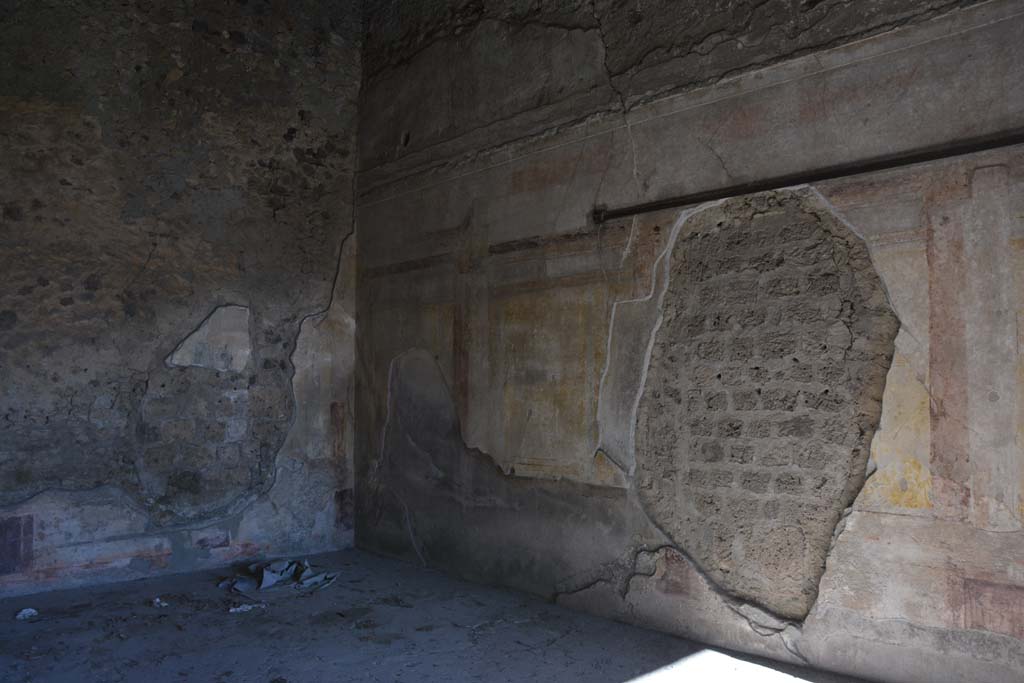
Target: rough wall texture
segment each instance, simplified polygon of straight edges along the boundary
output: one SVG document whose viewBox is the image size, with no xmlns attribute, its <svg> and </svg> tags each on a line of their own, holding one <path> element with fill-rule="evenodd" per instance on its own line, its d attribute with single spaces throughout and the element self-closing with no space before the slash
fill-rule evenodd
<svg viewBox="0 0 1024 683">
<path fill-rule="evenodd" d="M 731 75 L 931 18 L 978 0 L 872 0 L 868 2 L 788 0 L 664 0 L 636 3 L 607 0 L 458 0 L 447 1 L 368 0 L 365 10 L 364 93 L 366 113 L 377 125 L 363 127 L 361 167 L 364 171 L 404 159 L 411 168 L 437 165 L 455 150 L 470 157 L 489 147 L 606 112 L 621 111 L 651 99 L 720 80 Z"/>
<path fill-rule="evenodd" d="M 638 412 L 648 411 L 668 341 L 657 325 L 706 272 L 686 268 L 690 233 L 712 227 L 729 207 L 701 205 L 595 225 L 590 210 L 669 198 L 1016 130 L 1024 119 L 1024 92 L 1015 86 L 1024 70 L 1024 5 L 1018 0 L 979 3 L 730 3 L 727 13 L 695 13 L 696 3 L 537 3 L 513 5 L 462 2 L 450 17 L 438 3 L 371 3 L 363 122 L 374 130 L 361 138 L 357 479 L 357 542 L 369 548 L 554 597 L 559 603 L 761 654 L 893 681 L 1009 681 L 1024 676 L 1021 601 L 1024 386 L 1019 325 L 1024 291 L 1020 283 L 1022 151 L 1017 148 L 784 190 L 768 214 L 734 226 L 797 225 L 802 214 L 840 243 L 863 244 L 849 260 L 826 258 L 815 265 L 838 279 L 861 272 L 865 295 L 838 309 L 828 295 L 786 311 L 788 323 L 812 326 L 812 341 L 846 348 L 848 379 L 829 375 L 811 392 L 763 376 L 762 395 L 737 397 L 765 419 L 773 442 L 787 406 L 808 416 L 835 406 L 869 426 L 822 462 L 826 488 L 814 490 L 808 449 L 785 449 L 788 464 L 729 463 L 724 441 L 720 461 L 693 466 L 730 477 L 730 495 L 755 487 L 738 501 L 779 504 L 777 512 L 808 525 L 747 563 L 741 519 L 728 556 L 718 554 L 702 513 L 680 524 L 686 506 L 651 506 L 653 490 L 667 495 L 667 477 L 645 479 L 650 454 Z M 796 565 L 782 595 L 763 590 L 791 558 Z M 711 303 L 748 293 L 729 278 Z M 883 289 L 901 326 L 894 342 L 895 317 L 875 305 Z M 733 519 L 714 517 L 721 536 L 733 534 Z M 678 372 L 679 410 L 691 408 Z M 818 350 L 795 339 L 797 354 Z M 569 77 L 559 66 L 579 62 Z M 783 291 L 763 295 L 783 304 Z"/>
<path fill-rule="evenodd" d="M 651 517 L 723 589 L 787 617 L 803 619 L 813 603 L 837 521 L 863 484 L 871 442 L 881 414 L 881 399 L 898 326 L 864 244 L 836 219 L 797 194 L 777 193 L 728 202 L 705 211 L 690 221 L 673 248 L 670 276 L 638 414 L 636 451 L 638 495 Z"/>
<path fill-rule="evenodd" d="M 762 66 L 931 18 L 953 9 L 974 4 L 971 0 L 871 0 L 865 3 L 842 0 L 715 0 L 711 2 L 660 0 L 633 5 L 612 0 L 594 0 L 595 12 L 601 23 L 607 52 L 609 72 L 617 90 L 628 95 L 630 104 L 700 83 L 713 81 L 742 70 Z"/>
<path fill-rule="evenodd" d="M 326 498 L 319 492 L 288 501 L 298 546 L 329 547 L 345 535 L 335 521 L 306 538 L 297 537 L 352 484 L 332 461 L 341 454 L 345 428 L 310 431 L 296 419 L 297 381 L 330 368 L 314 357 L 297 357 L 297 337 L 350 296 L 351 259 L 339 272 L 343 239 L 352 229 L 355 105 L 359 82 L 359 25 L 354 3 L 286 2 L 6 2 L 0 14 L 0 257 L 6 285 L 0 295 L 0 505 L 36 519 L 32 569 L 1 580 L 22 586 L 46 577 L 67 581 L 75 572 L 191 566 L 205 557 L 286 550 L 245 519 L 276 482 L 297 425 L 329 457 L 312 467 L 335 482 Z M 352 356 L 351 336 L 340 335 L 338 354 Z M 347 396 L 346 376 L 322 377 Z M 102 519 L 121 514 L 123 521 L 104 532 Z"/>
</svg>

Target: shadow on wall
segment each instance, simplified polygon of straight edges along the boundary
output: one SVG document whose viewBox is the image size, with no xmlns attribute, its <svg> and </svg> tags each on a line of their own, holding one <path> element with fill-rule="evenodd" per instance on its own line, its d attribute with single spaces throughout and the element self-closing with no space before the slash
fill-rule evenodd
<svg viewBox="0 0 1024 683">
<path fill-rule="evenodd" d="M 622 489 L 601 487 L 568 481 L 529 480 L 507 475 L 483 452 L 466 447 L 448 387 L 432 354 L 414 349 L 392 360 L 389 398 L 382 453 L 363 485 L 372 490 L 370 509 L 356 514 L 357 530 L 362 529 L 363 543 L 383 552 L 438 567 L 486 583 L 504 584 L 532 592 L 550 595 L 574 575 L 576 566 L 603 567 L 622 561 L 625 550 L 638 534 L 656 545 L 659 533 L 644 521 L 635 499 Z"/>
<path fill-rule="evenodd" d="M 361 545 L 444 568 L 471 579 L 504 584 L 551 596 L 588 593 L 614 616 L 630 619 L 627 595 L 638 577 L 669 581 L 663 574 L 696 568 L 688 583 L 718 595 L 717 605 L 734 620 L 737 614 L 770 635 L 779 635 L 789 655 L 801 660 L 792 632 L 812 607 L 836 526 L 864 482 L 869 446 L 881 412 L 880 403 L 898 324 L 863 243 L 807 189 L 766 193 L 725 201 L 688 216 L 667 248 L 671 262 L 646 380 L 638 410 L 636 468 L 629 488 L 527 478 L 504 473 L 486 453 L 465 446 L 453 400 L 436 359 L 424 349 L 405 352 L 391 362 L 382 449 L 367 478 L 369 507 L 358 520 Z"/>
</svg>

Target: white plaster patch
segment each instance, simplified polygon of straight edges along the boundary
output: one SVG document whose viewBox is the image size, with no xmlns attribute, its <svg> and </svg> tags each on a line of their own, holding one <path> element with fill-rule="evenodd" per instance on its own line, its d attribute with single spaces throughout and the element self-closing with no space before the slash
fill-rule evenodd
<svg viewBox="0 0 1024 683">
<path fill-rule="evenodd" d="M 249 310 L 246 306 L 226 305 L 214 310 L 195 331 L 183 340 L 167 359 L 167 364 L 171 366 L 211 368 L 215 370 L 241 372 L 247 366 L 251 353 L 251 343 L 249 333 Z"/>
<path fill-rule="evenodd" d="M 598 397 L 598 442 L 595 449 L 603 452 L 606 457 L 631 477 L 635 467 L 634 445 L 636 416 L 656 333 L 661 323 L 661 304 L 668 285 L 671 253 L 682 228 L 690 218 L 723 202 L 719 200 L 684 209 L 673 224 L 669 238 L 651 270 L 651 293 L 639 298 L 614 302 L 610 319 L 605 365 L 600 382 Z"/>
</svg>

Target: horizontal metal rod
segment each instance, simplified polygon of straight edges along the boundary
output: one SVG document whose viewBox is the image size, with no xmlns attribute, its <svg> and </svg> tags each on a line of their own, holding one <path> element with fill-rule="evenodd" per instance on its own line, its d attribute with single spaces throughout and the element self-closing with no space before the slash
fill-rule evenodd
<svg viewBox="0 0 1024 683">
<path fill-rule="evenodd" d="M 915 149 L 910 151 L 795 173 L 721 187 L 680 196 L 615 208 L 595 207 L 593 214 L 595 223 L 600 224 L 613 220 L 661 210 L 681 207 L 758 192 L 770 191 L 792 186 L 822 182 L 856 175 L 893 169 L 926 162 L 948 159 L 989 150 L 1024 144 L 1024 127 L 995 134 L 966 139 L 957 142 Z"/>
</svg>

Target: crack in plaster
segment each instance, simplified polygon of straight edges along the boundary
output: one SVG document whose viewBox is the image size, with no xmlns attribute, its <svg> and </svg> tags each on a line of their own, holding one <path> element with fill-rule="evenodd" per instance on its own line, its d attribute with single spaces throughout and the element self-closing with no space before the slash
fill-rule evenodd
<svg viewBox="0 0 1024 683">
<path fill-rule="evenodd" d="M 392 417 L 393 391 L 394 377 L 398 363 L 403 357 L 415 351 L 415 349 L 408 349 L 393 357 L 389 365 L 386 398 L 386 412 L 381 434 L 381 440 L 379 454 L 368 477 L 368 482 L 378 491 L 382 489 L 380 482 L 380 472 L 388 461 L 387 436 L 391 425 Z M 388 489 L 403 510 L 403 516 L 410 543 L 423 566 L 427 566 L 427 562 L 419 547 L 412 523 L 410 509 L 405 501 L 395 488 Z M 425 451 L 409 437 L 409 441 L 419 453 Z M 436 468 L 431 457 L 429 461 L 432 467 Z"/>
<path fill-rule="evenodd" d="M 424 567 L 427 566 L 427 562 L 419 547 L 414 530 L 409 509 L 405 501 L 398 495 L 397 491 L 392 491 L 395 498 L 403 509 L 404 519 L 409 537 L 410 543 L 421 563 Z"/>
<path fill-rule="evenodd" d="M 761 610 L 748 604 L 735 605 L 726 601 L 726 606 L 735 613 L 744 619 L 752 631 L 758 635 L 767 638 L 777 636 L 785 649 L 807 667 L 811 664 L 805 655 L 799 650 L 799 641 L 802 637 L 802 629 L 797 623 L 778 619 L 769 613 L 760 614 Z"/>
<path fill-rule="evenodd" d="M 651 561 L 656 563 L 658 555 L 669 549 L 681 556 L 689 566 L 705 583 L 713 594 L 731 611 L 743 619 L 753 633 L 764 638 L 778 637 L 784 648 L 800 662 L 809 666 L 809 662 L 799 649 L 799 641 L 802 637 L 802 622 L 780 617 L 756 603 L 740 600 L 727 592 L 702 570 L 693 560 L 685 550 L 671 542 L 655 546 L 642 545 L 631 550 L 632 558 L 625 562 L 630 568 L 616 581 L 614 568 L 610 575 L 600 575 L 580 585 L 553 593 L 551 599 L 554 603 L 560 598 L 575 595 L 603 585 L 613 588 L 625 608 L 628 596 L 632 588 L 632 582 L 636 577 L 652 578 L 657 572 L 656 565 L 648 571 L 639 570 L 637 566 L 642 555 L 652 555 Z M 651 520 L 652 525 L 657 525 Z"/>
<path fill-rule="evenodd" d="M 635 186 L 637 202 L 643 197 L 643 185 L 640 178 L 638 152 L 638 148 L 629 114 L 629 109 L 625 95 L 615 84 L 608 61 L 608 46 L 606 36 L 595 5 L 595 0 L 590 0 L 590 8 L 596 25 L 598 37 L 602 47 L 602 64 L 609 86 L 615 94 L 619 102 L 623 121 L 630 144 L 632 156 L 632 174 Z"/>
<path fill-rule="evenodd" d="M 635 434 L 637 413 L 645 384 L 656 335 L 662 321 L 662 302 L 669 285 L 671 253 L 681 229 L 690 218 L 725 201 L 725 199 L 683 209 L 674 222 L 665 246 L 656 259 L 652 268 L 650 293 L 639 298 L 613 302 L 606 351 L 606 361 L 599 384 L 598 397 L 598 443 L 594 451 L 601 451 L 632 478 L 635 468 Z M 616 398 L 608 395 L 611 390 L 607 388 L 608 376 L 613 362 L 618 311 L 620 305 L 648 303 L 655 299 L 657 317 L 649 332 L 639 378 L 628 416 L 627 437 L 624 447 L 625 453 L 619 453 L 613 448 L 609 448 L 605 436 L 607 418 L 602 419 L 602 405 Z"/>
<path fill-rule="evenodd" d="M 755 78 L 741 90 L 648 116 L 635 121 L 632 125 L 637 126 L 686 111 L 705 107 L 839 70 L 870 61 L 875 61 L 938 41 L 950 39 L 1018 18 L 1023 13 L 1016 12 L 949 31 L 939 36 L 910 42 L 828 66 L 822 66 L 820 53 L 834 51 L 871 38 L 876 34 L 899 28 L 902 24 L 886 26 L 868 35 L 860 34 L 809 50 L 799 51 L 777 59 L 764 60 L 728 71 L 719 76 L 669 91 L 657 91 L 637 97 L 631 110 L 637 110 L 653 102 L 661 104 L 688 97 L 695 91 L 731 81 Z M 385 181 L 377 184 L 374 189 L 396 185 L 410 178 L 466 165 L 484 157 L 500 159 L 489 164 L 379 197 L 371 201 L 360 202 L 360 207 L 370 207 L 427 189 L 476 175 L 537 155 L 608 134 L 626 125 L 587 134 L 567 141 L 517 154 L 514 148 L 556 136 L 567 130 L 586 127 L 592 122 L 616 113 L 616 109 L 598 108 L 591 112 L 539 131 L 525 134 L 484 149 L 453 157 L 433 165 L 390 177 Z M 762 78 L 760 73 L 781 62 L 812 59 L 820 68 L 777 80 Z M 366 173 L 387 165 L 380 165 L 362 170 Z M 928 19 L 930 15 L 921 15 L 912 20 Z"/>
<path fill-rule="evenodd" d="M 217 305 L 186 334 L 182 337 L 180 342 L 164 357 L 164 365 L 169 368 L 176 367 L 203 367 L 220 370 L 235 369 L 233 368 L 220 368 L 213 366 L 191 362 L 183 363 L 177 363 L 172 360 L 176 354 L 184 349 L 189 340 L 203 329 L 206 325 L 212 321 L 217 314 L 226 309 L 235 308 L 245 309 L 248 326 L 247 332 L 250 349 L 246 354 L 247 364 L 251 355 L 252 319 L 250 306 L 228 302 Z"/>
<path fill-rule="evenodd" d="M 634 106 L 662 100 L 685 96 L 689 92 L 714 85 L 792 60 L 808 57 L 820 63 L 820 54 L 865 41 L 873 37 L 886 33 L 948 13 L 961 3 L 957 0 L 940 5 L 901 19 L 885 22 L 876 26 L 832 39 L 788 51 L 725 70 L 719 74 L 676 86 L 665 86 L 636 96 Z M 670 57 L 667 61 L 676 61 L 692 55 L 703 57 L 709 56 L 721 45 L 730 41 L 725 40 L 715 43 L 706 53 L 694 48 L 682 55 Z M 635 65 L 615 75 L 622 76 L 642 70 Z M 800 30 L 794 36 L 794 41 L 812 29 L 813 25 Z M 746 48 L 760 44 L 764 39 L 756 43 L 746 43 L 734 37 L 736 41 Z M 775 23 L 769 29 L 769 33 L 781 24 Z M 722 31 L 716 31 L 703 38 L 707 39 Z M 928 40 L 916 43 L 912 47 L 932 41 Z M 947 33 L 943 38 L 950 37 L 957 33 Z M 897 48 L 894 52 L 909 48 Z M 966 30 L 980 27 L 976 26 Z"/>
</svg>

